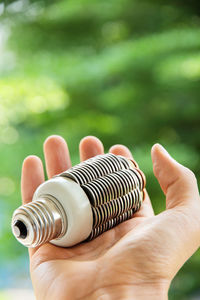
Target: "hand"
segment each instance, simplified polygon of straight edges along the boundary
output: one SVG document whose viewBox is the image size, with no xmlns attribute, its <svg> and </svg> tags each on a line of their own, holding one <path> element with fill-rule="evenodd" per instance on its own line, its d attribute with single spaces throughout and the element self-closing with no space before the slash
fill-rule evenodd
<svg viewBox="0 0 200 300">
<path fill-rule="evenodd" d="M 154 172 L 166 197 L 166 210 L 158 215 L 154 215 L 150 200 L 147 193 L 140 211 L 135 214 L 133 218 L 106 232 L 91 242 L 85 243 L 69 248 L 60 248 L 48 243 L 34 249 L 29 249 L 31 276 L 36 297 L 38 300 L 89 299 L 167 299 L 168 290 L 173 277 L 189 257 L 196 251 L 200 244 L 200 199 L 196 179 L 192 172 L 172 159 L 163 147 L 155 144 L 152 149 L 152 158 Z M 67 145 L 63 138 L 56 136 L 51 136 L 44 142 L 44 150 L 47 174 L 49 178 L 69 168 L 71 164 Z M 24 161 L 22 171 L 22 196 L 24 204 L 30 202 L 36 188 L 45 180 L 43 166 L 39 158 L 35 156 L 29 156 Z M 85 137 L 80 144 L 80 155 L 81 161 L 93 156 L 103 153 L 103 145 L 96 137 Z M 131 153 L 125 146 L 116 145 L 109 149 L 111 153 L 131 158 Z"/>
</svg>

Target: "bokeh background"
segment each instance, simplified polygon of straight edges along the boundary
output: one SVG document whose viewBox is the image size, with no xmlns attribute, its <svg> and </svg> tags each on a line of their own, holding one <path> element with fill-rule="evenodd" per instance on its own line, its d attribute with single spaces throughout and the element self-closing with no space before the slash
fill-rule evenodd
<svg viewBox="0 0 200 300">
<path fill-rule="evenodd" d="M 10 231 L 10 223 L 12 212 L 20 203 L 20 175 L 22 160 L 29 154 L 39 155 L 43 159 L 42 144 L 47 136 L 53 134 L 63 135 L 68 142 L 73 164 L 79 163 L 78 144 L 80 139 L 86 135 L 97 135 L 103 142 L 107 151 L 114 143 L 121 143 L 129 146 L 147 177 L 147 186 L 156 214 L 165 208 L 165 200 L 157 182 L 153 175 L 150 154 L 151 145 L 156 142 L 162 143 L 177 160 L 192 169 L 200 178 L 200 96 L 200 2 L 193 0 L 189 1 L 183 0 L 100 0 L 63 0 L 33 1 L 21 0 L 17 1 L 7 0 L 0 3 L 0 240 L 0 300 L 15 299 L 32 299 L 28 291 L 31 287 L 28 270 L 28 259 L 26 249 L 15 241 Z M 200 252 L 198 251 L 184 266 L 173 281 L 169 295 L 169 299 L 200 299 Z"/>
</svg>

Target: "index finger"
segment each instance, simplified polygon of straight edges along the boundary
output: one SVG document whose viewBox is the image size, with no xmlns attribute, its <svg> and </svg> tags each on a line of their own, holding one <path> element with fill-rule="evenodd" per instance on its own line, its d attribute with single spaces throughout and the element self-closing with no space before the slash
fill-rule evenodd
<svg viewBox="0 0 200 300">
<path fill-rule="evenodd" d="M 35 191 L 40 184 L 44 182 L 45 178 L 44 175 L 44 171 L 42 162 L 39 157 L 35 156 L 31 155 L 33 156 L 28 156 L 24 161 L 22 167 L 21 183 L 21 187 L 22 203 L 26 204 L 32 201 L 33 195 Z"/>
</svg>

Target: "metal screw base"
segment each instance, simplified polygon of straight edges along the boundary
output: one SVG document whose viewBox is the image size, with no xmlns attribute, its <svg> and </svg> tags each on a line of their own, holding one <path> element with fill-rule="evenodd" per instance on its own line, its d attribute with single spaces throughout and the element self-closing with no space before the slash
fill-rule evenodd
<svg viewBox="0 0 200 300">
<path fill-rule="evenodd" d="M 67 219 L 64 211 L 60 204 L 56 199 L 49 195 L 45 195 L 42 197 L 35 201 L 29 203 L 18 208 L 15 212 L 13 216 L 12 223 L 12 229 L 13 233 L 20 243 L 28 247 L 35 247 L 45 243 L 53 239 L 61 238 L 65 234 L 67 227 Z"/>
</svg>

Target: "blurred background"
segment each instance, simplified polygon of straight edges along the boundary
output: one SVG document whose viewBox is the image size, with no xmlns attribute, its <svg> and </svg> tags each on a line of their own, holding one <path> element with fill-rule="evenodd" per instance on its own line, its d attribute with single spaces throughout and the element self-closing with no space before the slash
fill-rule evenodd
<svg viewBox="0 0 200 300">
<path fill-rule="evenodd" d="M 73 164 L 79 162 L 78 145 L 80 139 L 86 135 L 96 135 L 104 142 L 106 152 L 114 143 L 121 143 L 130 147 L 134 156 L 147 176 L 147 186 L 156 214 L 165 209 L 165 200 L 157 182 L 153 175 L 150 154 L 151 145 L 156 142 L 162 143 L 177 160 L 192 169 L 200 178 L 200 98 L 200 1 L 168 0 L 164 1 L 154 0 L 71 0 L 57 1 L 53 0 L 41 1 L 21 0 L 17 1 L 7 0 L 0 3 L 0 300 L 15 299 L 33 299 L 29 275 L 27 250 L 14 239 L 10 231 L 10 222 L 13 210 L 21 204 L 20 187 L 20 176 L 22 160 L 29 154 L 39 155 L 43 159 L 42 145 L 45 138 L 52 134 L 62 135 L 68 142 Z M 170 290 L 169 299 L 185 299 L 189 300 L 200 299 L 200 250 L 184 266 L 174 280 Z"/>
</svg>

